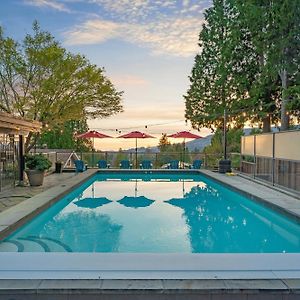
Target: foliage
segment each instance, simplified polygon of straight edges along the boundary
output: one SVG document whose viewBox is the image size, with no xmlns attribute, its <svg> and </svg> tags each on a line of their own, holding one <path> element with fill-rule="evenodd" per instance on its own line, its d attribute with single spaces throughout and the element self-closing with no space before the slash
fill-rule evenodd
<svg viewBox="0 0 300 300">
<path fill-rule="evenodd" d="M 226 135 L 227 139 L 227 151 L 228 153 L 233 152 L 240 152 L 241 142 L 241 138 L 244 134 L 243 130 L 241 129 L 231 129 L 229 130 L 228 130 Z M 203 150 L 203 153 L 208 154 L 222 153 L 223 151 L 223 131 L 221 130 L 217 130 L 212 138 L 211 143 L 208 147 L 207 145 Z"/>
<path fill-rule="evenodd" d="M 38 142 L 40 146 L 47 145 L 47 148 L 52 149 L 73 149 L 82 152 L 86 152 L 92 149 L 92 142 L 88 139 L 76 139 L 77 132 L 84 132 L 88 131 L 88 126 L 86 121 L 75 121 L 71 120 L 73 121 L 68 121 L 61 125 L 54 126 L 51 130 L 44 131 L 41 136 Z"/>
<path fill-rule="evenodd" d="M 165 152 L 165 150 L 172 144 L 169 141 L 166 133 L 163 133 L 159 141 L 159 143 L 158 147 L 160 151 L 161 152 Z"/>
<path fill-rule="evenodd" d="M 163 165 L 170 162 L 172 160 L 178 160 L 188 162 L 190 162 L 190 156 L 188 148 L 183 149 L 185 148 L 183 143 L 177 143 L 171 144 L 167 138 L 166 134 L 163 134 L 159 142 L 159 146 L 160 153 L 158 157 L 158 162 L 157 160 L 158 165 Z"/>
<path fill-rule="evenodd" d="M 119 168 L 119 165 L 122 160 L 126 160 L 129 159 L 129 154 L 125 152 L 120 148 L 114 160 L 114 166 L 118 168 Z"/>
<path fill-rule="evenodd" d="M 224 109 L 229 113 L 228 121 L 236 127 L 242 127 L 246 120 L 253 124 L 257 122 L 262 123 L 264 131 L 271 131 L 271 123 L 277 123 L 281 116 L 281 120 L 285 119 L 287 108 L 293 115 L 298 116 L 300 107 L 299 94 L 300 79 L 299 75 L 300 43 L 300 18 L 300 6 L 297 0 L 272 1 L 268 0 L 213 0 L 213 6 L 205 12 L 205 22 L 199 37 L 200 52 L 195 58 L 195 63 L 190 78 L 191 85 L 185 96 L 186 106 L 186 118 L 190 120 L 194 128 L 204 127 L 219 128 L 223 126 L 222 120 Z M 287 129 L 282 122 L 282 130 Z"/>
<path fill-rule="evenodd" d="M 242 106 L 240 103 L 243 99 L 245 86 L 250 81 L 251 72 L 248 73 L 242 72 L 242 66 L 248 67 L 248 62 L 244 60 L 241 64 L 241 56 L 251 59 L 252 55 L 247 43 L 242 42 L 248 38 L 235 28 L 239 25 L 238 18 L 237 9 L 232 5 L 232 1 L 215 0 L 212 7 L 205 12 L 205 22 L 199 37 L 199 45 L 201 48 L 201 53 L 196 56 L 194 65 L 190 79 L 191 85 L 185 97 L 186 103 L 186 118 L 190 120 L 194 128 L 207 127 L 214 129 L 223 127 L 223 118 L 225 109 L 230 112 L 230 120 L 237 122 L 237 126 L 244 121 L 239 114 L 235 115 L 234 112 Z"/>
<path fill-rule="evenodd" d="M 27 168 L 31 170 L 38 170 L 42 171 L 47 170 L 52 166 L 52 162 L 46 157 L 42 154 L 36 154 L 34 155 L 26 155 L 25 158 L 25 163 Z"/>
<path fill-rule="evenodd" d="M 270 94 L 272 85 L 268 86 L 264 86 L 266 81 L 273 82 L 273 104 L 269 101 L 271 107 L 276 105 L 278 112 L 276 116 L 276 112 L 272 114 L 273 119 L 280 116 L 281 122 L 281 130 L 287 130 L 289 119 L 287 114 L 288 104 L 291 100 L 294 102 L 293 98 L 287 96 L 291 87 L 299 85 L 299 76 L 300 42 L 299 38 L 300 30 L 299 21 L 300 23 L 300 8 L 298 0 L 286 0 L 280 1 L 262 0 L 250 0 L 248 1 L 236 0 L 238 6 L 241 13 L 241 17 L 245 20 L 244 24 L 251 36 L 251 41 L 253 49 L 260 56 L 260 75 L 256 80 L 256 84 L 263 94 Z M 293 113 L 298 115 L 295 109 Z M 265 112 L 273 112 L 269 110 Z"/>
<path fill-rule="evenodd" d="M 4 37 L 1 28 L 0 32 L 0 110 L 31 119 L 40 121 L 45 125 L 44 129 L 51 129 L 68 121 L 73 120 L 77 121 L 89 118 L 104 118 L 122 111 L 121 100 L 122 92 L 118 92 L 104 73 L 104 69 L 90 63 L 86 57 L 67 52 L 55 39 L 49 32 L 41 30 L 37 22 L 33 22 L 33 35 L 27 34 L 21 44 L 8 37 Z M 37 135 L 30 134 L 26 142 L 26 151 L 33 147 L 37 140 Z"/>
</svg>

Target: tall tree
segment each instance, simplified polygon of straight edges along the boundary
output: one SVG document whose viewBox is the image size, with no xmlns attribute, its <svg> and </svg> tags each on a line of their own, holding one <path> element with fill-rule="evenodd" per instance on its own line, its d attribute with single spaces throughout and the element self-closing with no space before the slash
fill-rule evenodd
<svg viewBox="0 0 300 300">
<path fill-rule="evenodd" d="M 285 109 L 297 112 L 298 104 L 296 100 L 290 101 L 291 98 L 297 99 L 299 80 L 299 31 L 300 27 L 299 16 L 299 6 L 296 0 L 275 1 L 271 0 L 215 0 L 212 7 L 206 11 L 205 16 L 206 22 L 200 34 L 200 41 L 201 53 L 197 55 L 190 79 L 191 85 L 185 97 L 186 105 L 186 118 L 191 120 L 193 127 L 221 127 L 222 112 L 226 108 L 230 116 L 229 120 L 237 126 L 241 125 L 246 121 L 263 123 L 264 131 L 271 131 L 271 122 L 275 123 L 279 120 L 281 111 L 281 117 L 282 129 L 286 129 L 285 121 L 289 120 Z"/>
<path fill-rule="evenodd" d="M 12 39 L 4 36 L 1 30 L 0 33 L 0 109 L 17 115 L 42 122 L 48 128 L 52 128 L 69 120 L 83 120 L 87 118 L 105 118 L 122 111 L 121 99 L 122 93 L 117 91 L 111 82 L 104 74 L 104 70 L 90 63 L 84 56 L 71 54 L 62 47 L 49 32 L 42 31 L 36 21 L 33 25 L 33 35 L 27 34 L 23 42 L 19 44 Z M 38 134 L 29 134 L 26 143 L 26 152 L 36 144 Z"/>
<path fill-rule="evenodd" d="M 289 87 L 292 83 L 299 86 L 299 80 L 296 79 L 299 72 L 299 64 L 300 8 L 298 0 L 285 0 L 281 1 L 265 0 L 251 0 L 247 1 L 239 0 L 235 1 L 243 21 L 243 28 L 249 32 L 251 45 L 258 58 L 259 68 L 251 87 L 250 93 L 253 100 L 253 105 L 259 107 L 259 115 L 264 117 L 263 122 L 269 122 L 272 115 L 272 121 L 276 121 L 281 119 L 281 130 L 287 130 L 289 125 L 288 102 L 293 98 L 289 95 Z"/>
<path fill-rule="evenodd" d="M 254 59 L 247 41 L 247 33 L 239 30 L 239 17 L 237 9 L 234 5 L 232 0 L 213 0 L 213 6 L 205 12 L 205 23 L 200 34 L 199 39 L 200 53 L 196 56 L 194 65 L 190 79 L 191 85 L 185 97 L 186 109 L 186 118 L 190 120 L 192 124 L 195 128 L 203 127 L 220 128 L 223 126 L 223 120 L 224 110 L 230 111 L 230 120 L 238 125 L 243 123 L 244 120 L 240 114 L 235 113 L 240 111 L 245 104 L 244 99 L 248 97 L 245 92 L 246 87 L 252 79 L 253 73 L 251 69 L 256 66 L 248 62 Z M 248 73 L 242 71 L 246 68 L 250 69 Z"/>
<path fill-rule="evenodd" d="M 160 139 L 159 138 L 159 143 L 158 147 L 160 151 L 160 152 L 164 152 L 168 149 L 171 144 L 170 141 L 169 141 L 166 133 L 163 133 Z"/>
</svg>

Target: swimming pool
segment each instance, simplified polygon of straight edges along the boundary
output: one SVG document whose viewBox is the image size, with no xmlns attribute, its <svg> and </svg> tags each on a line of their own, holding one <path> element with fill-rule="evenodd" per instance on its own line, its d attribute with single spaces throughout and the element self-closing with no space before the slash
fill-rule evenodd
<svg viewBox="0 0 300 300">
<path fill-rule="evenodd" d="M 147 253 L 295 253 L 300 252 L 300 226 L 295 222 L 251 200 L 200 174 L 192 173 L 107 173 L 95 175 L 44 212 L 6 238 L 0 245 L 0 251 L 7 252 L 88 252 Z"/>
</svg>

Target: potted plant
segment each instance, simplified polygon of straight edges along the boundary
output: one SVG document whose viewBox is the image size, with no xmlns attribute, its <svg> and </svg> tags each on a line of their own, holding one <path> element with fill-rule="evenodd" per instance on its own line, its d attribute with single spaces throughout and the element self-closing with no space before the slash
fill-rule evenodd
<svg viewBox="0 0 300 300">
<path fill-rule="evenodd" d="M 63 161 L 59 160 L 55 162 L 55 173 L 62 173 L 63 165 Z"/>
<path fill-rule="evenodd" d="M 29 182 L 31 186 L 39 186 L 43 184 L 44 177 L 45 171 L 49 169 L 52 165 L 51 161 L 46 157 L 42 154 L 35 154 L 33 155 L 27 155 L 25 158 L 26 169 L 25 171 L 27 175 Z"/>
</svg>

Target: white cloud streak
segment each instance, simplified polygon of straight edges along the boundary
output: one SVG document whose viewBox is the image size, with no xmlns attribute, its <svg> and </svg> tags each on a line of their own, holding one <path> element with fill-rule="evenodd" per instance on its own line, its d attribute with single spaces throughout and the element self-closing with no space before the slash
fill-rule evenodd
<svg viewBox="0 0 300 300">
<path fill-rule="evenodd" d="M 99 7 L 98 13 L 101 17 L 92 16 L 86 12 L 86 20 L 69 30 L 66 30 L 64 34 L 66 44 L 71 45 L 98 44 L 113 39 L 118 39 L 139 45 L 141 47 L 146 47 L 151 49 L 151 53 L 155 55 L 160 55 L 164 54 L 185 57 L 194 56 L 199 47 L 197 45 L 199 32 L 203 23 L 203 9 L 210 5 L 211 0 L 106 0 L 24 0 L 25 4 L 41 7 L 49 8 L 63 12 L 71 12 L 67 5 L 77 2 L 81 2 L 84 5 L 93 7 L 93 13 L 97 13 L 94 7 Z"/>
<path fill-rule="evenodd" d="M 59 11 L 63 12 L 67 12 L 69 13 L 71 12 L 64 4 L 54 0 L 25 0 L 24 2 L 25 4 L 34 6 L 42 8 L 42 7 L 49 8 Z"/>
<path fill-rule="evenodd" d="M 162 20 L 159 22 L 150 22 L 146 24 L 138 24 L 120 23 L 98 19 L 90 20 L 65 33 L 65 41 L 67 45 L 88 44 L 93 44 L 102 42 L 116 38 L 120 39 L 146 47 L 152 48 L 152 53 L 157 55 L 164 54 L 168 54 L 185 57 L 193 56 L 197 50 L 197 43 L 199 31 L 202 24 L 202 20 L 195 18 L 170 18 Z"/>
</svg>

